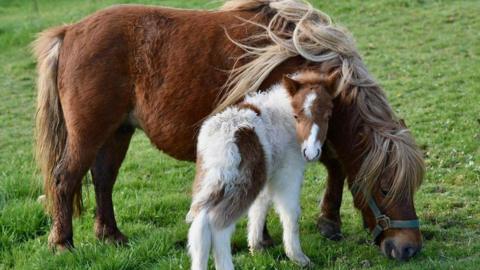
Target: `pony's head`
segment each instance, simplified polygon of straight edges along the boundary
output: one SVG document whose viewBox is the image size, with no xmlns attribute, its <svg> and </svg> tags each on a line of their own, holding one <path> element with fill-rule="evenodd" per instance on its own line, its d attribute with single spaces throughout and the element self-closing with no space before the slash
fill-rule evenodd
<svg viewBox="0 0 480 270">
<path fill-rule="evenodd" d="M 382 129 L 372 128 L 364 124 L 357 126 L 360 130 L 354 153 L 364 152 L 359 157 L 360 169 L 349 180 L 356 205 L 361 211 L 365 226 L 371 231 L 375 242 L 386 256 L 399 260 L 406 260 L 412 257 L 422 249 L 422 239 L 413 200 L 415 191 L 421 183 L 424 175 L 424 165 L 421 152 L 416 145 L 411 135 L 402 120 L 396 121 L 391 120 L 389 125 L 384 124 Z"/>
<path fill-rule="evenodd" d="M 316 161 L 321 157 L 322 147 L 326 139 L 328 128 L 328 124 L 332 113 L 333 103 L 333 85 L 336 80 L 338 73 L 327 76 L 311 71 L 305 71 L 294 76 L 286 75 L 283 78 L 283 84 L 291 98 L 291 102 L 296 123 L 297 137 L 301 145 L 301 151 L 306 161 Z"/>
<path fill-rule="evenodd" d="M 332 68 L 322 68 L 328 66 L 340 70 L 341 74 L 335 85 L 334 107 L 328 137 L 342 164 L 348 175 L 349 185 L 353 190 L 356 206 L 361 210 L 366 226 L 373 232 L 375 240 L 386 256 L 400 260 L 408 259 L 420 250 L 422 243 L 413 201 L 414 192 L 421 182 L 424 174 L 424 166 L 422 155 L 409 131 L 396 116 L 389 104 L 382 89 L 369 73 L 357 49 L 353 38 L 344 28 L 334 25 L 329 16 L 302 0 L 230 0 L 224 5 L 223 10 L 247 10 L 261 12 L 269 23 L 255 22 L 255 18 L 243 20 L 259 27 L 259 33 L 242 42 L 231 40 L 246 52 L 240 59 L 250 59 L 247 63 L 233 69 L 225 86 L 228 91 L 215 110 L 215 113 L 239 101 L 248 93 L 256 91 L 268 77 L 290 58 L 300 56 L 310 66 L 321 66 L 319 74 L 331 74 Z M 304 103 L 298 102 L 295 111 L 300 112 Z M 305 124 L 308 131 L 304 136 L 309 137 L 311 127 Z M 316 154 L 314 147 L 310 156 Z M 305 115 L 298 113 L 299 118 Z M 308 95 L 304 95 L 305 101 Z"/>
</svg>

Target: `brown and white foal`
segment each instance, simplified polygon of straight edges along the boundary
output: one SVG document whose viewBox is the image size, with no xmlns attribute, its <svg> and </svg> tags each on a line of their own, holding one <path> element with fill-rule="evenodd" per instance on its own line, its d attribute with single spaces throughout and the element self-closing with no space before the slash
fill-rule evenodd
<svg viewBox="0 0 480 270">
<path fill-rule="evenodd" d="M 283 225 L 283 238 L 286 255 L 292 260 L 301 265 L 306 265 L 310 262 L 301 249 L 299 238 L 298 220 L 300 213 L 300 193 L 306 161 L 316 161 L 320 158 L 322 146 L 326 138 L 328 123 L 332 108 L 332 83 L 336 74 L 326 78 L 312 71 L 305 71 L 291 76 L 285 76 L 282 83 L 274 86 L 268 91 L 247 96 L 242 104 L 230 107 L 206 120 L 202 126 L 198 139 L 196 176 L 193 189 L 193 201 L 186 220 L 192 222 L 189 232 L 189 250 L 192 260 L 192 269 L 207 269 L 208 259 L 211 246 L 213 246 L 216 269 L 233 269 L 230 241 L 236 221 L 249 209 L 249 244 L 251 251 L 261 247 L 263 227 L 269 206 L 272 201 Z"/>
</svg>

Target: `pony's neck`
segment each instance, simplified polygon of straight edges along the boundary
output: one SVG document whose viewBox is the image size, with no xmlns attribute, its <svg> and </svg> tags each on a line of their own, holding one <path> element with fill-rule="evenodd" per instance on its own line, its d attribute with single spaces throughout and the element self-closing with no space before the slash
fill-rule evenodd
<svg viewBox="0 0 480 270">
<path fill-rule="evenodd" d="M 359 145 L 360 126 L 354 124 L 361 120 L 358 113 L 353 105 L 345 105 L 337 98 L 334 102 L 332 117 L 329 123 L 328 139 L 331 143 L 336 156 L 341 162 L 347 174 L 347 178 L 350 186 L 352 184 L 363 160 L 362 155 L 362 151 L 365 145 Z"/>
</svg>

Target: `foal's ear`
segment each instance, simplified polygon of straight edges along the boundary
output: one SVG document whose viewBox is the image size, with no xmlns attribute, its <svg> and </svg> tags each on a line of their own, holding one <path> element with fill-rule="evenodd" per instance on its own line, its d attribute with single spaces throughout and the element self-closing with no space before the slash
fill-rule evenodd
<svg viewBox="0 0 480 270">
<path fill-rule="evenodd" d="M 339 78 L 340 80 L 341 71 L 340 69 L 336 69 L 336 70 L 327 76 L 324 81 L 324 84 L 326 88 L 330 95 L 335 96 L 337 88 L 337 82 Z"/>
<path fill-rule="evenodd" d="M 293 79 L 290 75 L 283 75 L 283 79 L 282 82 L 287 91 L 290 95 L 292 97 L 297 93 L 300 88 L 301 84 L 297 81 Z"/>
</svg>

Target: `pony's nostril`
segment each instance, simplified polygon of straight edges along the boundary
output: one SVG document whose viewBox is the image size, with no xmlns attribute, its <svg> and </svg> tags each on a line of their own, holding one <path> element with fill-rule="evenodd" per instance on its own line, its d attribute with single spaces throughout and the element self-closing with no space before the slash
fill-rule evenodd
<svg viewBox="0 0 480 270">
<path fill-rule="evenodd" d="M 303 152 L 304 157 L 308 159 L 306 152 L 306 147 L 305 149 L 304 147 Z"/>
<path fill-rule="evenodd" d="M 411 246 L 406 246 L 401 249 L 401 253 L 398 259 L 401 260 L 406 260 L 412 257 L 417 253 L 419 249 Z"/>
<path fill-rule="evenodd" d="M 415 253 L 415 249 L 411 247 L 407 248 L 404 252 L 405 254 L 408 258 L 412 257 Z"/>
<path fill-rule="evenodd" d="M 383 247 L 383 251 L 386 256 L 390 258 L 395 258 L 395 254 L 396 256 L 394 249 L 394 245 L 392 240 L 386 240 Z"/>
<path fill-rule="evenodd" d="M 385 254 L 386 255 L 390 258 L 393 258 L 400 261 L 405 261 L 411 258 L 417 254 L 420 249 L 420 247 L 415 247 L 411 245 L 400 246 L 396 246 L 394 242 L 392 241 L 387 241 L 384 246 L 383 250 Z"/>
</svg>

